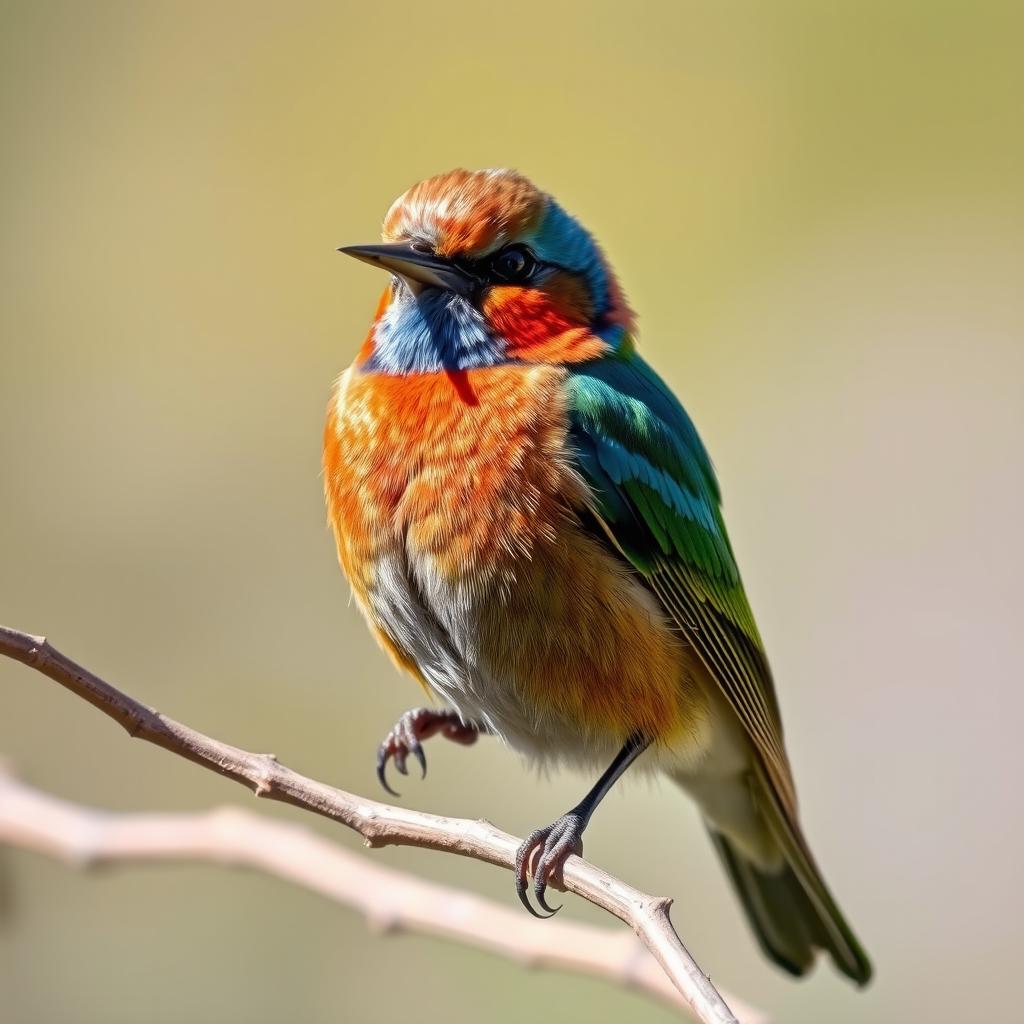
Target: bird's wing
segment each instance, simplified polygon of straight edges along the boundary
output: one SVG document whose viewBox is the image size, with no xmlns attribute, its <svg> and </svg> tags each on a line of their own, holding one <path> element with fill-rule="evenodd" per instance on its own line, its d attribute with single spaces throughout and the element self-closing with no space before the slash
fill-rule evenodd
<svg viewBox="0 0 1024 1024">
<path fill-rule="evenodd" d="M 781 722 L 771 674 L 720 512 L 720 494 L 710 459 L 688 415 L 662 380 L 635 352 L 575 366 L 567 379 L 571 439 L 581 470 L 594 492 L 594 515 L 617 549 L 641 574 L 722 689 L 756 747 L 786 809 L 796 821 L 796 795 L 783 743 Z"/>
</svg>

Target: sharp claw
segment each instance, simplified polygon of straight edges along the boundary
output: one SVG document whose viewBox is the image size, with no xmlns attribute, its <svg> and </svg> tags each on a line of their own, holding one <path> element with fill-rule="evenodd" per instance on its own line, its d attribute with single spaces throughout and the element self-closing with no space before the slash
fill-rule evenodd
<svg viewBox="0 0 1024 1024">
<path fill-rule="evenodd" d="M 539 917 L 550 917 L 557 913 L 563 906 L 552 907 L 545 901 L 546 882 L 539 878 L 535 881 L 534 890 L 534 894 L 537 902 L 542 909 L 548 913 L 542 915 L 538 914 Z"/>
<path fill-rule="evenodd" d="M 561 844 L 558 829 L 553 829 L 547 837 L 536 866 L 534 880 L 534 895 L 539 906 L 551 917 L 562 907 L 550 907 L 545 898 L 548 882 L 560 865 L 559 853 Z"/>
<path fill-rule="evenodd" d="M 383 749 L 378 757 L 377 770 L 377 777 L 381 785 L 387 793 L 397 798 L 401 795 L 393 789 L 389 784 L 386 778 L 386 774 L 387 756 Z"/>
<path fill-rule="evenodd" d="M 551 912 L 543 913 L 535 909 L 524 896 L 522 901 L 531 915 L 540 920 L 545 920 L 555 915 L 554 914 L 558 908 Z"/>
<path fill-rule="evenodd" d="M 542 830 L 532 834 L 522 843 L 517 852 L 515 869 L 516 885 L 516 892 L 520 902 L 531 915 L 539 919 L 545 919 L 555 913 L 544 902 L 542 896 L 537 899 L 547 913 L 542 913 L 534 908 L 527 896 L 529 864 L 534 851 L 543 844 L 544 836 Z M 541 894 L 544 886 L 541 886 Z"/>
<path fill-rule="evenodd" d="M 411 747 L 411 752 L 417 760 L 421 768 L 421 779 L 425 779 L 427 772 L 427 764 L 424 750 L 420 742 L 417 739 Z"/>
<path fill-rule="evenodd" d="M 532 847 L 533 836 L 526 839 L 517 850 L 514 869 L 516 893 L 521 903 L 530 913 L 534 913 L 526 894 L 528 881 L 528 866 L 529 858 Z"/>
<path fill-rule="evenodd" d="M 533 916 L 542 919 L 544 915 L 535 910 L 531 904 L 527 895 L 527 887 L 526 880 L 517 878 L 516 883 L 516 890 L 519 900 L 525 909 Z"/>
<path fill-rule="evenodd" d="M 394 752 L 393 760 L 396 770 L 403 775 L 408 775 L 408 772 L 406 764 L 406 753 L 404 749 L 400 748 Z"/>
</svg>

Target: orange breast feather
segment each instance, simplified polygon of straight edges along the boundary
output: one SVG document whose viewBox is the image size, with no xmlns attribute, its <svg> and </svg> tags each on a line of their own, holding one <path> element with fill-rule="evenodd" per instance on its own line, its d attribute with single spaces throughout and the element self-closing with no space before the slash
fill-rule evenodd
<svg viewBox="0 0 1024 1024">
<path fill-rule="evenodd" d="M 462 585 L 478 601 L 472 630 L 494 675 L 511 679 L 519 697 L 538 710 L 592 732 L 620 737 L 639 728 L 663 739 L 698 728 L 702 704 L 684 650 L 656 605 L 633 575 L 580 527 L 577 513 L 587 501 L 586 487 L 566 457 L 567 416 L 563 396 L 564 370 L 550 366 L 503 366 L 466 372 L 392 376 L 350 370 L 342 377 L 328 411 L 324 452 L 325 490 L 340 559 L 358 601 L 382 643 L 399 664 L 424 681 L 419 666 L 382 619 L 375 593 L 378 567 L 387 556 L 418 559 L 445 580 Z"/>
</svg>

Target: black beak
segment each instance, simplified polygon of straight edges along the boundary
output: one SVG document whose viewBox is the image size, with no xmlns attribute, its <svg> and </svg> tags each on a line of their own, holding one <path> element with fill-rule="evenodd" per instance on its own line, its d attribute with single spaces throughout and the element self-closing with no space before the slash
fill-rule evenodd
<svg viewBox="0 0 1024 1024">
<path fill-rule="evenodd" d="M 464 296 L 471 296 L 478 284 L 475 279 L 449 261 L 432 253 L 414 247 L 408 243 L 389 243 L 340 247 L 338 251 L 402 277 L 409 282 L 448 290 Z"/>
</svg>

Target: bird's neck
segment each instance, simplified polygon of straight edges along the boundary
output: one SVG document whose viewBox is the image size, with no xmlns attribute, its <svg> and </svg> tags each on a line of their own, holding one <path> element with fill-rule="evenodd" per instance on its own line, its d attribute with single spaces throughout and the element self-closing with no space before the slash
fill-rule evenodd
<svg viewBox="0 0 1024 1024">
<path fill-rule="evenodd" d="M 617 348 L 624 331 L 619 324 L 609 323 L 606 330 L 597 331 L 563 315 L 546 298 L 525 290 L 494 289 L 482 312 L 467 299 L 445 292 L 429 290 L 414 296 L 403 288 L 393 288 L 382 300 L 373 325 L 356 363 L 365 371 L 401 375 L 473 370 L 514 363 L 567 364 L 598 358 Z"/>
<path fill-rule="evenodd" d="M 413 296 L 407 289 L 395 287 L 388 302 L 382 304 L 359 361 L 363 369 L 399 375 L 473 369 L 498 365 L 508 361 L 505 343 L 489 329 L 482 315 L 466 298 L 447 292 L 428 290 Z"/>
</svg>

